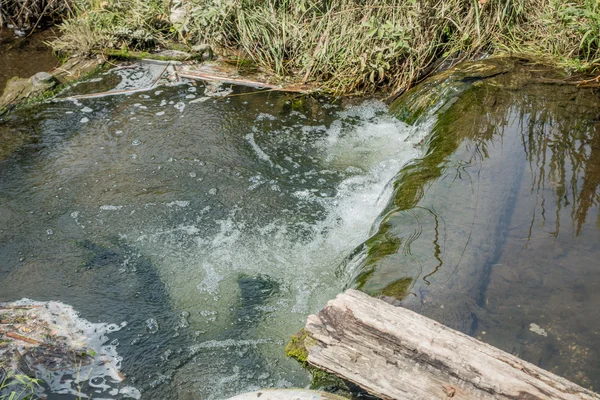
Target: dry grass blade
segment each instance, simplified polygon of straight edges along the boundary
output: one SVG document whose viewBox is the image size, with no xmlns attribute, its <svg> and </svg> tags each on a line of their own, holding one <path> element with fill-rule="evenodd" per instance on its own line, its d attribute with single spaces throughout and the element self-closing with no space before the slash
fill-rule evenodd
<svg viewBox="0 0 600 400">
<path fill-rule="evenodd" d="M 311 83 L 336 94 L 366 93 L 381 89 L 394 93 L 404 90 L 428 74 L 436 64 L 446 59 L 461 59 L 482 53 L 511 52 L 532 54 L 548 58 L 578 70 L 592 70 L 600 63 L 600 6 L 597 0 L 579 0 L 575 3 L 556 0 L 361 0 L 174 0 L 170 3 L 159 0 L 76 0 L 73 17 L 63 24 L 61 38 L 54 43 L 55 49 L 61 52 L 90 54 L 107 47 L 129 49 L 151 48 L 178 38 L 185 45 L 207 42 L 222 53 L 237 54 L 283 80 Z M 184 12 L 184 19 L 174 24 L 168 20 L 174 3 Z M 0 0 L 1 4 L 17 0 Z"/>
</svg>

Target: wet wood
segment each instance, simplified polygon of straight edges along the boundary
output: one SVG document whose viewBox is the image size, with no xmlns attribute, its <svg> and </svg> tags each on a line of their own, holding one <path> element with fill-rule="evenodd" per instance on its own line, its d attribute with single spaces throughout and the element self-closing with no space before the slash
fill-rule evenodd
<svg viewBox="0 0 600 400">
<path fill-rule="evenodd" d="M 357 384 L 374 395 L 384 399 L 400 399 L 404 400 L 423 399 L 521 399 L 525 400 L 546 399 L 600 399 L 599 395 L 516 357 L 404 308 L 394 306 L 355 290 L 349 290 L 327 304 L 319 314 L 309 316 L 305 328 L 309 336 L 306 342 L 309 363 Z"/>
<path fill-rule="evenodd" d="M 197 65 L 183 65 L 176 68 L 178 75 L 183 78 L 202 80 L 212 82 L 218 82 L 279 91 L 297 93 L 309 93 L 316 92 L 315 88 L 309 85 L 293 83 L 274 83 L 268 82 L 267 77 L 259 74 L 249 74 L 241 77 L 237 69 L 224 63 L 204 63 Z"/>
<path fill-rule="evenodd" d="M 44 343 L 37 340 L 26 337 L 13 332 L 8 332 L 0 331 L 0 334 L 13 339 L 18 340 L 29 343 L 35 345 L 44 345 Z"/>
</svg>

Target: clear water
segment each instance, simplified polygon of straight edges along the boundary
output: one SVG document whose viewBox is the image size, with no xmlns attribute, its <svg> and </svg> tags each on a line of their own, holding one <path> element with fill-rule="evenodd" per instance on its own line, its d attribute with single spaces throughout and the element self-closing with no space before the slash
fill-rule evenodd
<svg viewBox="0 0 600 400">
<path fill-rule="evenodd" d="M 37 300 L 60 300 L 75 307 L 86 320 L 128 324 L 126 328 L 114 333 L 127 384 L 142 390 L 143 398 L 218 399 L 262 387 L 301 387 L 308 384 L 308 375 L 292 360 L 286 359 L 283 348 L 290 335 L 301 329 L 308 314 L 318 310 L 348 284 L 347 277 L 335 273 L 349 252 L 369 237 L 371 227 L 391 196 L 390 182 L 405 164 L 420 155 L 419 144 L 428 129 L 414 130 L 388 114 L 384 105 L 374 100 L 344 107 L 332 102 L 237 88 L 227 97 L 203 97 L 205 86 L 188 83 L 179 86 L 125 96 L 48 103 L 16 112 L 0 128 L 0 136 L 5 138 L 0 164 L 0 302 L 27 297 Z"/>
<path fill-rule="evenodd" d="M 416 169 L 411 166 L 400 174 L 397 190 L 375 236 L 348 261 L 348 268 L 362 272 L 361 289 L 418 312 L 493 345 L 588 388 L 600 388 L 600 321 L 598 308 L 600 275 L 598 256 L 600 247 L 600 97 L 597 90 L 536 83 L 538 76 L 547 77 L 557 72 L 542 67 L 514 66 L 509 72 L 473 85 L 440 114 L 430 139 L 432 149 Z M 421 96 L 427 96 L 428 86 L 416 89 Z"/>
<path fill-rule="evenodd" d="M 415 89 L 417 98 L 430 105 L 428 93 L 440 88 L 442 104 L 437 115 L 411 128 L 389 114 L 383 103 L 366 100 L 353 105 L 234 87 L 214 88 L 192 83 L 140 93 L 44 104 L 13 113 L 0 126 L 0 302 L 28 297 L 39 301 L 58 300 L 73 306 L 87 321 L 127 325 L 109 335 L 122 359 L 123 385 L 141 389 L 142 398 L 181 399 L 218 399 L 265 387 L 302 387 L 310 382 L 306 372 L 283 354 L 286 340 L 303 326 L 306 318 L 347 286 L 358 285 L 366 291 L 415 310 L 585 386 L 599 387 L 598 269 L 600 157 L 600 98 L 595 90 L 533 83 L 537 74 L 553 76 L 555 72 L 500 59 L 504 72 L 484 80 L 466 79 L 473 69 Z M 72 90 L 98 90 L 104 82 L 89 82 Z M 137 70 L 123 70 L 123 77 L 145 79 Z M 91 381 L 81 389 L 100 398 Z"/>
</svg>

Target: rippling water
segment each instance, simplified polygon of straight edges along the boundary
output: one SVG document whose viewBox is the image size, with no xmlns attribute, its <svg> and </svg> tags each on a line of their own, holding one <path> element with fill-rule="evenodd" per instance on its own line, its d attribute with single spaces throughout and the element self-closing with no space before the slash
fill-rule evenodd
<svg viewBox="0 0 600 400">
<path fill-rule="evenodd" d="M 208 87 L 192 82 L 134 94 L 52 102 L 18 110 L 0 128 L 0 302 L 19 299 L 58 300 L 71 305 L 88 321 L 117 324 L 124 327 L 108 336 L 122 360 L 125 385 L 140 389 L 143 398 L 218 399 L 265 387 L 304 387 L 310 378 L 296 362 L 285 358 L 284 345 L 305 319 L 346 287 L 353 285 L 459 329 L 587 387 L 598 387 L 598 272 L 600 157 L 600 98 L 594 90 L 534 83 L 537 72 L 555 77 L 553 70 L 523 65 L 522 60 L 499 59 L 466 65 L 463 69 L 426 81 L 399 101 L 414 113 L 392 112 L 417 122 L 413 127 L 402 123 L 379 101 L 367 100 L 343 105 L 334 101 L 233 87 Z M 80 389 L 96 398 L 114 398 L 116 382 L 101 389 L 93 381 Z M 156 80 L 125 68 L 108 79 L 128 89 L 128 79 Z M 87 85 L 97 91 L 106 83 L 94 81 Z"/>
<path fill-rule="evenodd" d="M 257 93 L 236 87 L 229 98 L 204 97 L 204 86 L 189 84 L 126 96 L 50 103 L 16 113 L 0 129 L 18 144 L 7 142 L 0 166 L 0 278 L 0 298 L 7 301 L 26 296 L 38 300 L 55 299 L 72 305 L 91 321 L 128 322 L 127 328 L 115 334 L 127 381 L 151 398 L 219 398 L 262 387 L 305 386 L 309 377 L 294 361 L 286 359 L 282 348 L 289 337 L 303 326 L 306 315 L 319 309 L 349 282 L 335 272 L 345 257 L 370 234 L 371 227 L 391 195 L 390 181 L 405 164 L 421 154 L 418 145 L 428 130 L 411 128 L 389 115 L 385 105 L 374 100 L 343 107 L 335 103 L 275 93 Z"/>
</svg>

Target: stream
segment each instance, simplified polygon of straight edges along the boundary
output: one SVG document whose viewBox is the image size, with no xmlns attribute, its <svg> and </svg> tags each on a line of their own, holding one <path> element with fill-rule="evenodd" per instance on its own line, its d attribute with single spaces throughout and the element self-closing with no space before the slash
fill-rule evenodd
<svg viewBox="0 0 600 400">
<path fill-rule="evenodd" d="M 220 399 L 267 387 L 304 387 L 310 384 L 310 374 L 283 353 L 286 342 L 303 326 L 307 315 L 316 312 L 346 287 L 355 287 L 418 311 L 588 387 L 599 386 L 600 319 L 598 313 L 600 200 L 600 98 L 595 90 L 522 83 L 535 80 L 526 65 L 497 66 L 503 74 L 468 80 L 459 71 L 436 86 L 446 88 L 416 122 L 400 118 L 402 105 L 392 107 L 373 99 L 338 101 L 224 85 L 220 87 L 193 81 L 125 95 L 51 101 L 15 110 L 0 123 L 0 302 L 28 298 L 38 301 L 58 300 L 70 305 L 87 321 L 120 324 L 123 328 L 109 335 L 110 345 L 117 350 L 126 384 L 138 389 L 144 398 L 179 399 Z M 77 390 L 60 383 L 49 389 L 49 399 L 71 399 L 81 392 L 96 398 L 130 398 L 125 394 L 114 395 L 118 382 L 86 380 Z M 431 91 L 425 83 L 411 95 L 424 98 Z M 115 82 L 111 71 L 102 78 Z"/>
</svg>

